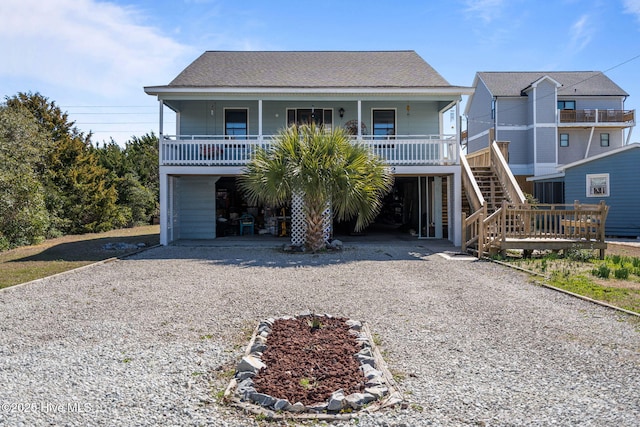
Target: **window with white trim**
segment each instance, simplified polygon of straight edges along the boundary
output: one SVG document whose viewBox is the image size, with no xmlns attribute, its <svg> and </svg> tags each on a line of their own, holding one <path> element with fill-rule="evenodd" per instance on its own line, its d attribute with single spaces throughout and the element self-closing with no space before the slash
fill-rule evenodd
<svg viewBox="0 0 640 427">
<path fill-rule="evenodd" d="M 603 174 L 586 174 L 586 197 L 609 197 L 609 173 Z"/>
<path fill-rule="evenodd" d="M 234 136 L 248 136 L 248 109 L 225 109 L 225 135 Z"/>
<path fill-rule="evenodd" d="M 560 147 L 568 147 L 569 145 L 569 134 L 563 134 L 565 133 L 561 134 L 560 135 L 559 143 Z"/>
<path fill-rule="evenodd" d="M 305 125 L 314 124 L 319 126 L 323 126 L 325 130 L 330 132 L 332 130 L 333 120 L 333 109 L 313 108 L 311 109 L 287 109 L 287 126 L 296 125 Z"/>
<path fill-rule="evenodd" d="M 391 137 L 396 135 L 396 120 L 395 110 L 391 109 L 373 109 L 372 112 L 372 132 L 375 137 Z"/>
<path fill-rule="evenodd" d="M 575 110 L 576 106 L 575 101 L 571 100 L 561 100 L 557 101 L 557 106 L 559 110 Z"/>
</svg>

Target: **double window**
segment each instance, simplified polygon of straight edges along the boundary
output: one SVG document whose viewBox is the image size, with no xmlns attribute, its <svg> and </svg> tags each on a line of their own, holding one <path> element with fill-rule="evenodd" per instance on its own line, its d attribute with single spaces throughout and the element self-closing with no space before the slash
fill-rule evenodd
<svg viewBox="0 0 640 427">
<path fill-rule="evenodd" d="M 287 109 L 287 126 L 295 125 L 314 124 L 324 126 L 325 130 L 331 131 L 333 119 L 333 109 L 313 108 L 311 109 Z"/>
<path fill-rule="evenodd" d="M 576 105 L 575 101 L 568 101 L 562 100 L 564 101 L 558 101 L 557 104 L 557 108 L 560 110 L 574 110 L 576 109 Z"/>
</svg>

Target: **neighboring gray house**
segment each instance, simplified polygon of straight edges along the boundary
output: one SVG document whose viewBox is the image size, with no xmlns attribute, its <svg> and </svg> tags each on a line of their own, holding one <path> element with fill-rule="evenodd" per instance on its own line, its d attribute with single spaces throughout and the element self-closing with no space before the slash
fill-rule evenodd
<svg viewBox="0 0 640 427">
<path fill-rule="evenodd" d="M 329 128 L 344 126 L 353 132 L 353 140 L 367 144 L 393 167 L 397 182 L 383 209 L 382 219 L 387 225 L 400 226 L 417 237 L 447 238 L 459 246 L 461 237 L 461 184 L 459 134 L 447 134 L 443 122 L 443 114 L 453 108 L 458 116 L 461 96 L 471 94 L 471 88 L 451 85 L 414 51 L 350 52 L 244 52 L 210 51 L 204 53 L 167 85 L 145 87 L 146 94 L 157 96 L 160 106 L 160 186 L 161 244 L 166 244 L 181 239 L 210 239 L 228 233 L 243 232 L 236 225 L 244 212 L 253 215 L 256 224 L 249 231 L 283 235 L 297 227 L 296 221 L 287 223 L 291 216 L 287 206 L 246 206 L 234 183 L 257 146 L 268 147 L 273 135 L 288 125 L 315 122 Z M 165 106 L 176 113 L 176 129 L 164 129 Z"/>
<path fill-rule="evenodd" d="M 499 141 L 509 141 L 508 164 L 524 191 L 532 194 L 542 202 L 557 203 L 563 200 L 562 180 L 548 181 L 547 176 L 556 174 L 562 166 L 618 149 L 628 144 L 635 121 L 635 110 L 625 110 L 624 102 L 628 94 L 601 72 L 478 72 L 473 80 L 474 94 L 470 97 L 464 112 L 467 122 L 467 152 L 471 153 L 487 147 L 490 137 Z M 533 184 L 544 179 L 545 185 Z"/>
<path fill-rule="evenodd" d="M 585 204 L 593 204 L 603 200 L 610 207 L 606 222 L 605 233 L 609 236 L 632 237 L 640 237 L 640 179 L 637 168 L 640 163 L 640 143 L 633 143 L 593 157 L 568 164 L 560 168 L 563 175 L 565 199 L 568 204 L 576 200 Z"/>
</svg>

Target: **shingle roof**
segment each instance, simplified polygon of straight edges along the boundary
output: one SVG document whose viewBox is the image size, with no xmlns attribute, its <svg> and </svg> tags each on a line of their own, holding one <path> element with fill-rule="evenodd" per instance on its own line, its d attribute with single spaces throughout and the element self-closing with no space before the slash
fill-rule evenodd
<svg viewBox="0 0 640 427">
<path fill-rule="evenodd" d="M 450 87 L 449 83 L 414 51 L 220 51 L 206 51 L 183 71 L 170 83 L 169 87 L 214 87 L 244 88 L 248 87 L 265 88 L 373 88 L 411 88 Z"/>
<path fill-rule="evenodd" d="M 558 95 L 589 96 L 629 96 L 626 92 L 601 72 L 591 71 L 567 72 L 541 72 L 477 72 L 478 76 L 485 84 L 493 96 L 520 96 L 522 91 L 544 76 L 548 76 L 562 85 L 558 90 Z"/>
</svg>

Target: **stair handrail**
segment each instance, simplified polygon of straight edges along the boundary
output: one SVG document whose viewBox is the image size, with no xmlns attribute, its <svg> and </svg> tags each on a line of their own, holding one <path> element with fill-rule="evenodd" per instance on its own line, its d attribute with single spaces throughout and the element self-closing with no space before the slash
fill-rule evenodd
<svg viewBox="0 0 640 427">
<path fill-rule="evenodd" d="M 478 258 L 482 257 L 485 239 L 484 232 L 485 229 L 484 224 L 484 220 L 487 215 L 487 208 L 484 204 L 481 209 L 477 210 L 467 217 L 465 212 L 462 213 L 462 221 L 463 225 L 462 230 L 462 243 L 461 245 L 463 253 L 467 251 L 469 247 L 476 245 L 478 250 L 477 254 Z"/>
<path fill-rule="evenodd" d="M 476 212 L 486 205 L 486 202 L 478 185 L 468 162 L 462 150 L 460 150 L 460 161 L 462 169 L 462 180 L 463 188 L 465 188 L 473 212 Z"/>
<path fill-rule="evenodd" d="M 526 199 L 509 166 L 496 141 L 491 144 L 491 165 L 495 173 L 498 177 L 503 186 L 508 197 L 511 203 L 520 204 L 525 204 Z"/>
<path fill-rule="evenodd" d="M 491 167 L 490 155 L 490 151 L 488 146 L 484 148 L 479 150 L 472 153 L 466 155 L 465 157 L 468 163 L 472 167 Z"/>
</svg>

